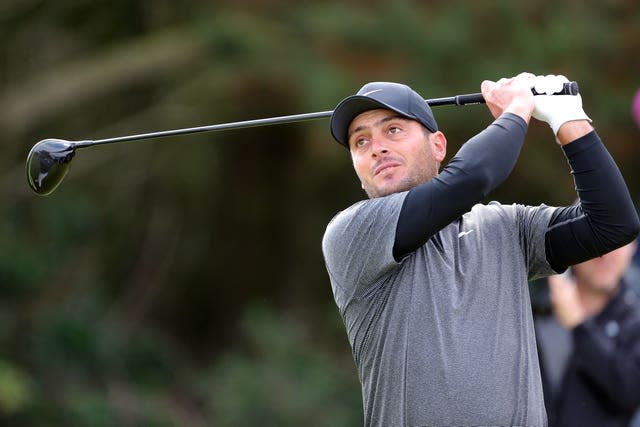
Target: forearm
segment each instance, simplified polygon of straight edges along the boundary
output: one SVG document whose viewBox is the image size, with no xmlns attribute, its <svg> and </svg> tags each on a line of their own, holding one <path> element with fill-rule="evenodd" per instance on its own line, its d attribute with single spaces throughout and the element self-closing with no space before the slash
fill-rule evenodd
<svg viewBox="0 0 640 427">
<path fill-rule="evenodd" d="M 547 259 L 555 271 L 561 272 L 567 267 L 601 255 L 632 241 L 637 235 L 640 228 L 640 222 L 628 190 L 619 169 L 594 130 L 562 147 L 571 167 L 580 204 L 558 209 L 551 221 L 545 239 Z"/>
<path fill-rule="evenodd" d="M 464 144 L 447 166 L 433 179 L 410 190 L 405 199 L 398 221 L 394 249 L 394 257 L 399 260 L 425 243 L 432 235 L 469 210 L 473 205 L 481 200 L 507 177 L 515 165 L 527 131 L 527 124 L 521 117 L 507 113 L 498 118 L 486 129 Z"/>
<path fill-rule="evenodd" d="M 556 137 L 559 144 L 563 146 L 577 140 L 593 131 L 594 129 L 590 122 L 586 120 L 576 120 L 567 122 L 560 126 Z"/>
</svg>

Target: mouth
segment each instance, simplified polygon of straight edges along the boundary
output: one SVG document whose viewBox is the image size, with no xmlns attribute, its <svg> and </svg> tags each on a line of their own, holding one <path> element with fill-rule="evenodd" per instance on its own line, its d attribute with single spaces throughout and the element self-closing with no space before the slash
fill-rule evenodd
<svg viewBox="0 0 640 427">
<path fill-rule="evenodd" d="M 401 163 L 397 161 L 384 161 L 384 162 L 378 165 L 374 170 L 374 176 L 376 176 L 385 171 L 391 168 L 395 168 L 396 167 L 401 166 Z"/>
</svg>

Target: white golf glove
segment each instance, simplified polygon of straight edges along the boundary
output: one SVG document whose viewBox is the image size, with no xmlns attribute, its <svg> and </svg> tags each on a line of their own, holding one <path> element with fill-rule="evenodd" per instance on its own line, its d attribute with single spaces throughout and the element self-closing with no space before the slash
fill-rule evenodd
<svg viewBox="0 0 640 427">
<path fill-rule="evenodd" d="M 536 76 L 533 81 L 533 89 L 539 94 L 547 94 L 534 96 L 535 108 L 533 112 L 533 117 L 549 124 L 554 134 L 557 135 L 560 126 L 569 121 L 578 120 L 591 120 L 582 109 L 582 100 L 580 95 L 551 95 L 562 91 L 564 83 L 570 82 L 565 76 L 559 75 L 548 75 L 546 76 Z"/>
</svg>

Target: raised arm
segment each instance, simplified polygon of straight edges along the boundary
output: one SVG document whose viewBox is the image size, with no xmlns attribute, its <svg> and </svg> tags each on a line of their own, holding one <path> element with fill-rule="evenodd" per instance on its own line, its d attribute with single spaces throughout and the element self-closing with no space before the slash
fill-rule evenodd
<svg viewBox="0 0 640 427">
<path fill-rule="evenodd" d="M 515 165 L 526 134 L 527 128 L 534 106 L 531 90 L 530 81 L 534 76 L 526 72 L 513 78 L 496 81 L 484 81 L 481 87 L 483 95 L 492 114 L 496 119 L 489 127 L 465 143 L 442 171 L 431 180 L 412 189 L 406 197 L 399 217 L 393 253 L 396 260 L 401 259 L 425 243 L 431 236 L 471 208 L 476 203 L 483 199 L 487 194 L 505 180 Z"/>
<path fill-rule="evenodd" d="M 640 222 L 625 182 L 616 164 L 595 131 L 591 129 L 589 133 L 562 146 L 573 175 L 579 203 L 573 206 L 557 209 L 552 218 L 545 239 L 547 260 L 556 272 L 560 272 L 570 266 L 601 255 L 624 245 L 636 238 L 640 229 Z M 580 126 L 579 122 L 574 126 Z"/>
<path fill-rule="evenodd" d="M 584 112 L 580 95 L 575 96 L 536 96 L 533 116 L 549 124 L 569 163 L 573 175 L 579 203 L 573 206 L 558 209 L 552 218 L 545 239 L 547 260 L 558 273 L 567 267 L 601 255 L 624 245 L 636 238 L 640 229 L 640 221 L 621 173 L 616 164 L 592 126 L 589 118 Z M 536 91 L 542 93 L 547 89 L 551 94 L 555 87 L 568 80 L 563 76 L 548 76 L 544 78 L 537 78 Z"/>
</svg>

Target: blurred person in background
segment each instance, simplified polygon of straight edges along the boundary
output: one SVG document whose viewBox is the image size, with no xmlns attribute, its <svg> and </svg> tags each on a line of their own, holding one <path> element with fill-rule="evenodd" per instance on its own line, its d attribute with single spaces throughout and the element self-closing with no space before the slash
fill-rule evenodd
<svg viewBox="0 0 640 427">
<path fill-rule="evenodd" d="M 547 315 L 536 315 L 535 323 L 546 408 L 548 413 L 549 425 L 560 427 L 575 426 L 588 427 L 629 426 L 634 413 L 640 406 L 640 298 L 631 289 L 625 275 L 629 268 L 637 246 L 636 241 L 599 257 L 576 265 L 564 274 L 548 277 L 551 312 Z"/>
</svg>

